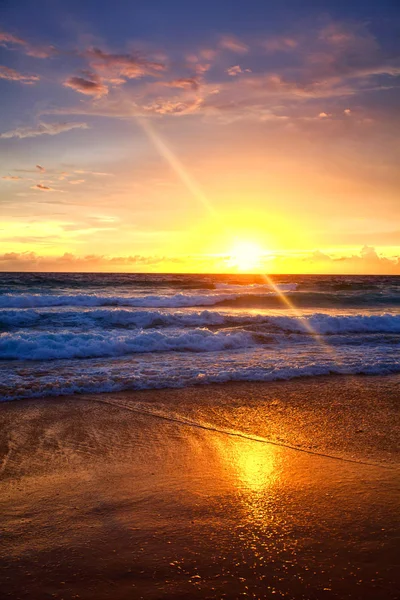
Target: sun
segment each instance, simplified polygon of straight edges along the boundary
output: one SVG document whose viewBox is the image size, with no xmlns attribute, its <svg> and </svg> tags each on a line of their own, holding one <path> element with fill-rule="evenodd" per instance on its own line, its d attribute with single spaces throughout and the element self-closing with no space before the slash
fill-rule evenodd
<svg viewBox="0 0 400 600">
<path fill-rule="evenodd" d="M 255 243 L 245 241 L 239 242 L 234 245 L 230 254 L 233 265 L 237 267 L 241 271 L 250 272 L 257 269 L 260 265 L 261 258 L 263 254 L 262 248 Z"/>
</svg>

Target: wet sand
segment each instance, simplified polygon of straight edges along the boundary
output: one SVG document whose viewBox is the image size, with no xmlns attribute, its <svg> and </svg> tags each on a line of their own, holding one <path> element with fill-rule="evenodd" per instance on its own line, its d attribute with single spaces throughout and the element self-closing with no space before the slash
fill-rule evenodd
<svg viewBox="0 0 400 600">
<path fill-rule="evenodd" d="M 0 404 L 0 428 L 2 541 L 0 548 L 0 587 L 5 598 L 113 600 L 171 598 L 337 598 L 395 600 L 400 586 L 398 563 L 399 532 L 398 405 L 400 398 L 400 376 L 347 378 L 337 377 L 264 384 L 234 384 L 191 388 L 11 402 Z"/>
</svg>

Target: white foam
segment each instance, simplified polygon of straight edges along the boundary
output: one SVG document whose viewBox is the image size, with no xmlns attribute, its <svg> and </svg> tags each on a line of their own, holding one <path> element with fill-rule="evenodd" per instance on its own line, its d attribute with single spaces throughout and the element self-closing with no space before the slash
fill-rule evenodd
<svg viewBox="0 0 400 600">
<path fill-rule="evenodd" d="M 246 325 L 250 326 L 263 325 L 263 332 L 268 328 L 290 333 L 309 333 L 310 329 L 322 335 L 354 333 L 400 333 L 400 315 L 388 313 L 378 314 L 337 314 L 317 313 L 298 316 L 279 314 L 236 312 L 209 310 L 187 312 L 180 310 L 169 312 L 161 310 L 104 309 L 95 308 L 88 310 L 84 306 L 82 310 L 45 311 L 41 309 L 0 310 L 0 326 L 11 328 L 28 328 L 40 325 L 47 325 L 53 328 L 62 327 L 96 327 L 100 328 L 127 327 L 149 328 L 154 327 L 190 327 L 231 326 Z"/>
<path fill-rule="evenodd" d="M 297 290 L 298 284 L 294 283 L 286 284 L 271 284 L 267 283 L 261 284 L 251 284 L 243 285 L 239 284 L 221 283 L 216 283 L 214 288 L 218 290 L 220 289 L 226 291 L 238 292 L 251 294 L 266 291 L 292 292 Z"/>
<path fill-rule="evenodd" d="M 82 294 L 74 295 L 47 295 L 7 294 L 0 296 L 0 308 L 27 308 L 67 306 L 76 307 L 119 306 L 158 308 L 173 308 L 203 306 L 211 306 L 227 300 L 233 300 L 241 296 L 237 294 L 211 294 L 187 294 L 165 295 L 154 295 L 130 297 L 128 296 L 108 296 L 86 295 Z"/>
<path fill-rule="evenodd" d="M 13 368 L 4 373 L 0 385 L 0 396 L 2 400 L 76 393 L 92 393 L 141 389 L 176 388 L 199 384 L 222 383 L 232 381 L 271 381 L 334 374 L 357 374 L 380 375 L 400 372 L 400 357 L 394 348 L 385 347 L 381 348 L 370 347 L 365 349 L 356 347 L 340 348 L 336 358 L 318 348 L 311 353 L 298 353 L 296 348 L 279 349 L 271 354 L 266 348 L 258 347 L 232 353 L 218 352 L 214 354 L 207 353 L 196 355 L 183 353 L 138 355 L 123 359 L 93 359 L 89 361 L 58 361 L 54 363 L 24 365 L 23 369 Z"/>
<path fill-rule="evenodd" d="M 388 313 L 377 315 L 332 315 L 321 313 L 316 313 L 302 317 L 273 316 L 268 319 L 270 323 L 276 325 L 279 329 L 292 332 L 309 332 L 310 328 L 317 333 L 322 334 L 373 333 L 400 333 L 400 315 L 396 315 Z"/>
<path fill-rule="evenodd" d="M 0 295 L 0 308 L 31 308 L 68 306 L 85 307 L 108 306 L 123 306 L 151 308 L 176 308 L 202 306 L 211 306 L 223 302 L 253 295 L 271 296 L 280 295 L 276 288 L 282 291 L 296 290 L 297 284 L 283 284 L 274 288 L 269 285 L 251 285 L 247 286 L 223 284 L 217 284 L 215 290 L 211 290 L 207 293 L 181 293 L 170 295 L 124 296 L 103 296 L 92 294 L 79 294 L 73 295 L 65 294 L 59 295 L 47 294 L 8 294 Z"/>
<path fill-rule="evenodd" d="M 182 332 L 178 330 L 166 333 L 159 331 L 142 331 L 120 334 L 105 332 L 77 333 L 65 332 L 54 333 L 38 332 L 4 333 L 0 335 L 0 358 L 8 360 L 42 360 L 84 358 L 121 356 L 126 354 L 176 351 L 185 352 L 204 352 L 228 350 L 250 347 L 256 343 L 251 333 L 243 331 L 224 331 L 212 332 L 206 329 L 196 329 Z"/>
</svg>

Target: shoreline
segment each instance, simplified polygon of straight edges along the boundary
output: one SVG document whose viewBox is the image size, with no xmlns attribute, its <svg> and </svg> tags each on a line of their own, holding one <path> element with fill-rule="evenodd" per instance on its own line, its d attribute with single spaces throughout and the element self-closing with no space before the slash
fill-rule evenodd
<svg viewBox="0 0 400 600">
<path fill-rule="evenodd" d="M 336 432 L 340 444 L 351 441 L 339 436 L 350 433 L 363 434 L 373 431 L 374 436 L 379 436 L 379 444 L 385 437 L 384 444 L 391 447 L 395 463 L 398 459 L 398 440 L 400 433 L 399 409 L 400 401 L 400 373 L 380 374 L 360 374 L 354 375 L 331 373 L 332 374 L 267 381 L 232 381 L 217 383 L 202 383 L 185 387 L 174 387 L 66 394 L 4 400 L 0 402 L 0 412 L 3 407 L 33 405 L 43 403 L 50 406 L 62 403 L 89 402 L 117 406 L 125 410 L 132 410 L 132 405 L 138 402 L 143 404 L 148 410 L 144 413 L 150 417 L 168 419 L 182 425 L 197 427 L 204 427 L 196 419 L 191 423 L 187 420 L 192 416 L 198 417 L 198 407 L 207 409 L 215 404 L 215 398 L 225 397 L 225 402 L 232 406 L 245 402 L 247 409 L 257 413 L 257 403 L 261 400 L 269 409 L 277 405 L 280 411 L 300 411 L 305 426 L 304 417 L 311 417 L 313 411 L 317 411 L 316 421 L 340 415 L 341 419 L 339 425 L 343 427 L 345 420 L 349 420 L 349 431 Z M 243 435 L 254 441 L 276 442 L 272 428 L 273 437 L 268 437 L 270 430 L 264 435 L 264 428 L 260 431 L 248 427 L 248 423 L 241 423 Z M 168 403 L 168 408 L 183 407 L 185 411 L 196 402 L 196 407 L 184 416 L 183 422 L 171 414 L 167 415 L 152 411 L 151 408 L 160 409 L 160 404 Z M 204 428 L 221 433 L 236 435 L 235 428 L 230 427 L 223 429 L 227 419 L 220 428 L 216 423 L 213 428 L 205 424 Z M 362 429 L 364 419 L 372 417 L 379 420 L 369 424 L 366 430 Z M 332 402 L 330 395 L 332 385 L 339 394 Z M 286 446 L 293 449 L 300 449 L 300 443 L 291 445 L 289 441 Z M 328 432 L 326 428 L 321 431 L 325 442 Z M 384 456 L 384 460 L 391 460 L 391 451 Z M 256 404 L 252 407 L 249 396 L 256 399 Z M 267 417 L 277 418 L 269 412 Z M 291 427 L 300 425 L 292 422 Z M 305 431 L 306 435 L 310 436 L 310 431 Z"/>
<path fill-rule="evenodd" d="M 134 394 L 146 394 L 173 391 L 177 392 L 187 390 L 222 388 L 232 388 L 244 386 L 264 386 L 287 385 L 296 384 L 300 382 L 340 380 L 359 380 L 370 379 L 375 380 L 396 379 L 400 379 L 400 371 L 390 371 L 386 373 L 374 373 L 368 372 L 344 373 L 332 371 L 328 373 L 300 375 L 263 380 L 259 379 L 250 380 L 246 379 L 238 379 L 223 381 L 201 381 L 187 385 L 177 385 L 161 387 L 130 388 L 111 390 L 88 391 L 51 393 L 47 395 L 41 395 L 25 396 L 9 398 L 0 398 L 0 408 L 4 403 L 34 401 L 56 401 L 62 399 L 74 399 L 109 395 Z M 14 361 L 6 361 L 11 363 Z"/>
<path fill-rule="evenodd" d="M 3 461 L 0 506 L 4 519 L 0 579 L 5 597 L 19 597 L 97 600 L 139 598 L 271 598 L 395 600 L 400 582 L 396 562 L 396 541 L 399 537 L 397 495 L 398 453 L 396 423 L 400 393 L 400 376 L 329 377 L 262 383 L 237 382 L 180 389 L 151 390 L 24 400 L 0 403 L 0 450 Z"/>
</svg>

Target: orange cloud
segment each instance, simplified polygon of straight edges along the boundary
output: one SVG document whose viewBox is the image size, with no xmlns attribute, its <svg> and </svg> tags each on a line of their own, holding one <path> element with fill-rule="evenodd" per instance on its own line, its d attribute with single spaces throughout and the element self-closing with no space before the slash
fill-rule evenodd
<svg viewBox="0 0 400 600">
<path fill-rule="evenodd" d="M 241 54 L 245 54 L 249 51 L 249 47 L 244 43 L 239 40 L 233 36 L 224 36 L 220 41 L 220 47 L 223 49 L 228 50 L 235 53 Z"/>
<path fill-rule="evenodd" d="M 42 184 L 37 184 L 33 186 L 31 186 L 31 189 L 37 189 L 39 190 L 48 192 L 53 191 L 58 191 L 48 186 L 46 186 Z"/>
<path fill-rule="evenodd" d="M 24 252 L 8 252 L 0 255 L 1 270 L 17 271 L 22 270 L 49 271 L 102 271 L 125 270 L 130 268 L 135 269 L 146 268 L 162 264 L 166 262 L 179 263 L 183 260 L 175 257 L 135 255 L 123 256 L 116 256 L 112 257 L 108 256 L 94 254 L 82 256 L 77 256 L 71 253 L 65 253 L 60 256 L 42 256 L 30 251 Z"/>
<path fill-rule="evenodd" d="M 114 175 L 113 173 L 103 172 L 94 171 L 84 170 L 75 170 L 74 173 L 81 174 L 86 174 L 96 176 L 102 176 L 113 177 Z"/>
<path fill-rule="evenodd" d="M 348 118 L 350 109 L 334 109 L 328 100 L 358 94 L 380 88 L 380 81 L 371 82 L 371 77 L 387 74 L 393 76 L 400 74 L 400 63 L 386 57 L 366 27 L 333 23 L 323 27 L 319 24 L 310 25 L 306 33 L 295 35 L 291 33 L 257 41 L 257 61 L 261 60 L 259 55 L 260 45 L 269 51 L 286 51 L 285 61 L 273 68 L 269 59 L 263 69 L 259 63 L 253 73 L 237 64 L 227 68 L 221 59 L 214 64 L 212 82 L 208 82 L 206 74 L 211 65 L 200 62 L 205 56 L 214 57 L 216 53 L 199 51 L 185 56 L 184 67 L 195 74 L 190 77 L 174 76 L 165 82 L 163 75 L 169 59 L 160 56 L 160 62 L 153 62 L 132 54 L 117 54 L 94 48 L 85 51 L 80 55 L 87 59 L 92 70 L 79 77 L 72 77 L 63 84 L 82 94 L 94 98 L 95 102 L 81 102 L 77 106 L 49 110 L 47 114 L 83 114 L 116 117 L 132 117 L 152 114 L 181 116 L 196 113 L 227 122 L 240 119 L 278 120 L 282 121 L 305 119 L 325 122 Z M 216 49 L 220 56 L 223 49 L 242 54 L 251 51 L 246 43 L 232 36 L 223 36 Z M 128 79 L 138 79 L 144 75 L 157 76 L 157 83 L 139 82 L 122 90 L 114 90 Z M 322 106 L 315 103 L 319 99 L 324 99 Z M 173 95 L 166 88 L 176 89 Z M 245 72 L 247 77 L 240 77 Z"/>
<path fill-rule="evenodd" d="M 252 71 L 249 69 L 243 69 L 238 65 L 236 65 L 231 67 L 226 70 L 226 73 L 231 76 L 236 76 L 240 74 L 242 74 L 246 72 L 250 73 Z"/>
<path fill-rule="evenodd" d="M 192 256 L 188 255 L 184 256 L 149 256 L 145 255 L 111 256 L 94 254 L 79 256 L 69 253 L 58 256 L 42 256 L 30 251 L 23 252 L 7 252 L 0 255 L 1 270 L 17 271 L 22 270 L 53 271 L 125 271 L 131 268 L 136 270 L 155 268 L 160 271 L 166 264 L 174 263 L 184 269 L 190 264 L 198 263 L 210 268 L 210 257 Z M 315 273 L 360 274 L 400 274 L 400 257 L 387 257 L 378 254 L 374 247 L 364 246 L 358 254 L 338 257 L 333 257 L 318 250 L 308 255 L 280 255 L 268 259 L 265 268 L 271 272 L 282 273 Z M 225 256 L 221 258 L 225 261 L 229 257 Z"/>
<path fill-rule="evenodd" d="M 98 78 L 88 79 L 81 77 L 72 77 L 65 81 L 63 85 L 72 89 L 82 94 L 92 96 L 100 97 L 106 95 L 108 92 L 108 87 L 102 83 L 100 81 Z"/>
<path fill-rule="evenodd" d="M 105 52 L 98 48 L 92 48 L 83 53 L 89 60 L 91 68 L 100 73 L 103 77 L 111 80 L 116 76 L 128 79 L 135 79 L 147 74 L 153 75 L 158 72 L 166 70 L 163 63 L 151 61 L 141 57 L 128 54 L 117 54 Z"/>
<path fill-rule="evenodd" d="M 310 256 L 305 257 L 302 261 L 311 264 L 315 263 L 326 266 L 327 272 L 346 273 L 375 273 L 400 274 L 400 257 L 388 257 L 383 255 L 379 255 L 374 247 L 365 245 L 361 248 L 360 253 L 346 256 L 334 257 L 322 252 L 318 250 L 313 252 Z"/>
<path fill-rule="evenodd" d="M 145 113 L 151 113 L 163 115 L 181 115 L 196 112 L 201 105 L 202 99 L 196 99 L 192 101 L 187 101 L 164 99 L 160 99 L 142 107 Z"/>
<path fill-rule="evenodd" d="M 31 44 L 24 39 L 7 32 L 0 32 L 0 45 L 4 46 L 11 49 L 15 46 L 19 46 L 27 55 L 38 58 L 47 58 L 53 55 L 57 52 L 56 48 L 53 46 L 36 46 Z"/>
<path fill-rule="evenodd" d="M 188 89 L 197 90 L 199 87 L 199 83 L 197 79 L 193 78 L 179 78 L 168 82 L 163 82 L 163 85 L 168 87 L 175 88 Z"/>
<path fill-rule="evenodd" d="M 5 66 L 0 66 L 0 79 L 3 79 L 11 81 L 16 81 L 20 82 L 24 84 L 32 84 L 40 80 L 40 77 L 36 75 L 24 75 L 20 73 L 13 69 L 9 68 Z"/>
<path fill-rule="evenodd" d="M 13 34 L 6 32 L 0 32 L 0 44 L 3 45 L 9 44 L 24 45 L 26 44 L 26 41 L 21 38 L 18 37 Z"/>
<path fill-rule="evenodd" d="M 292 50 L 298 46 L 298 41 L 293 38 L 285 36 L 280 37 L 276 36 L 269 38 L 262 43 L 262 46 L 269 52 L 283 51 L 287 52 Z"/>
<path fill-rule="evenodd" d="M 56 135 L 60 133 L 69 131 L 73 129 L 88 129 L 88 124 L 79 122 L 49 123 L 40 122 L 37 127 L 20 127 L 10 131 L 0 134 L 0 138 L 4 139 L 11 138 L 28 138 L 43 135 Z"/>
</svg>

